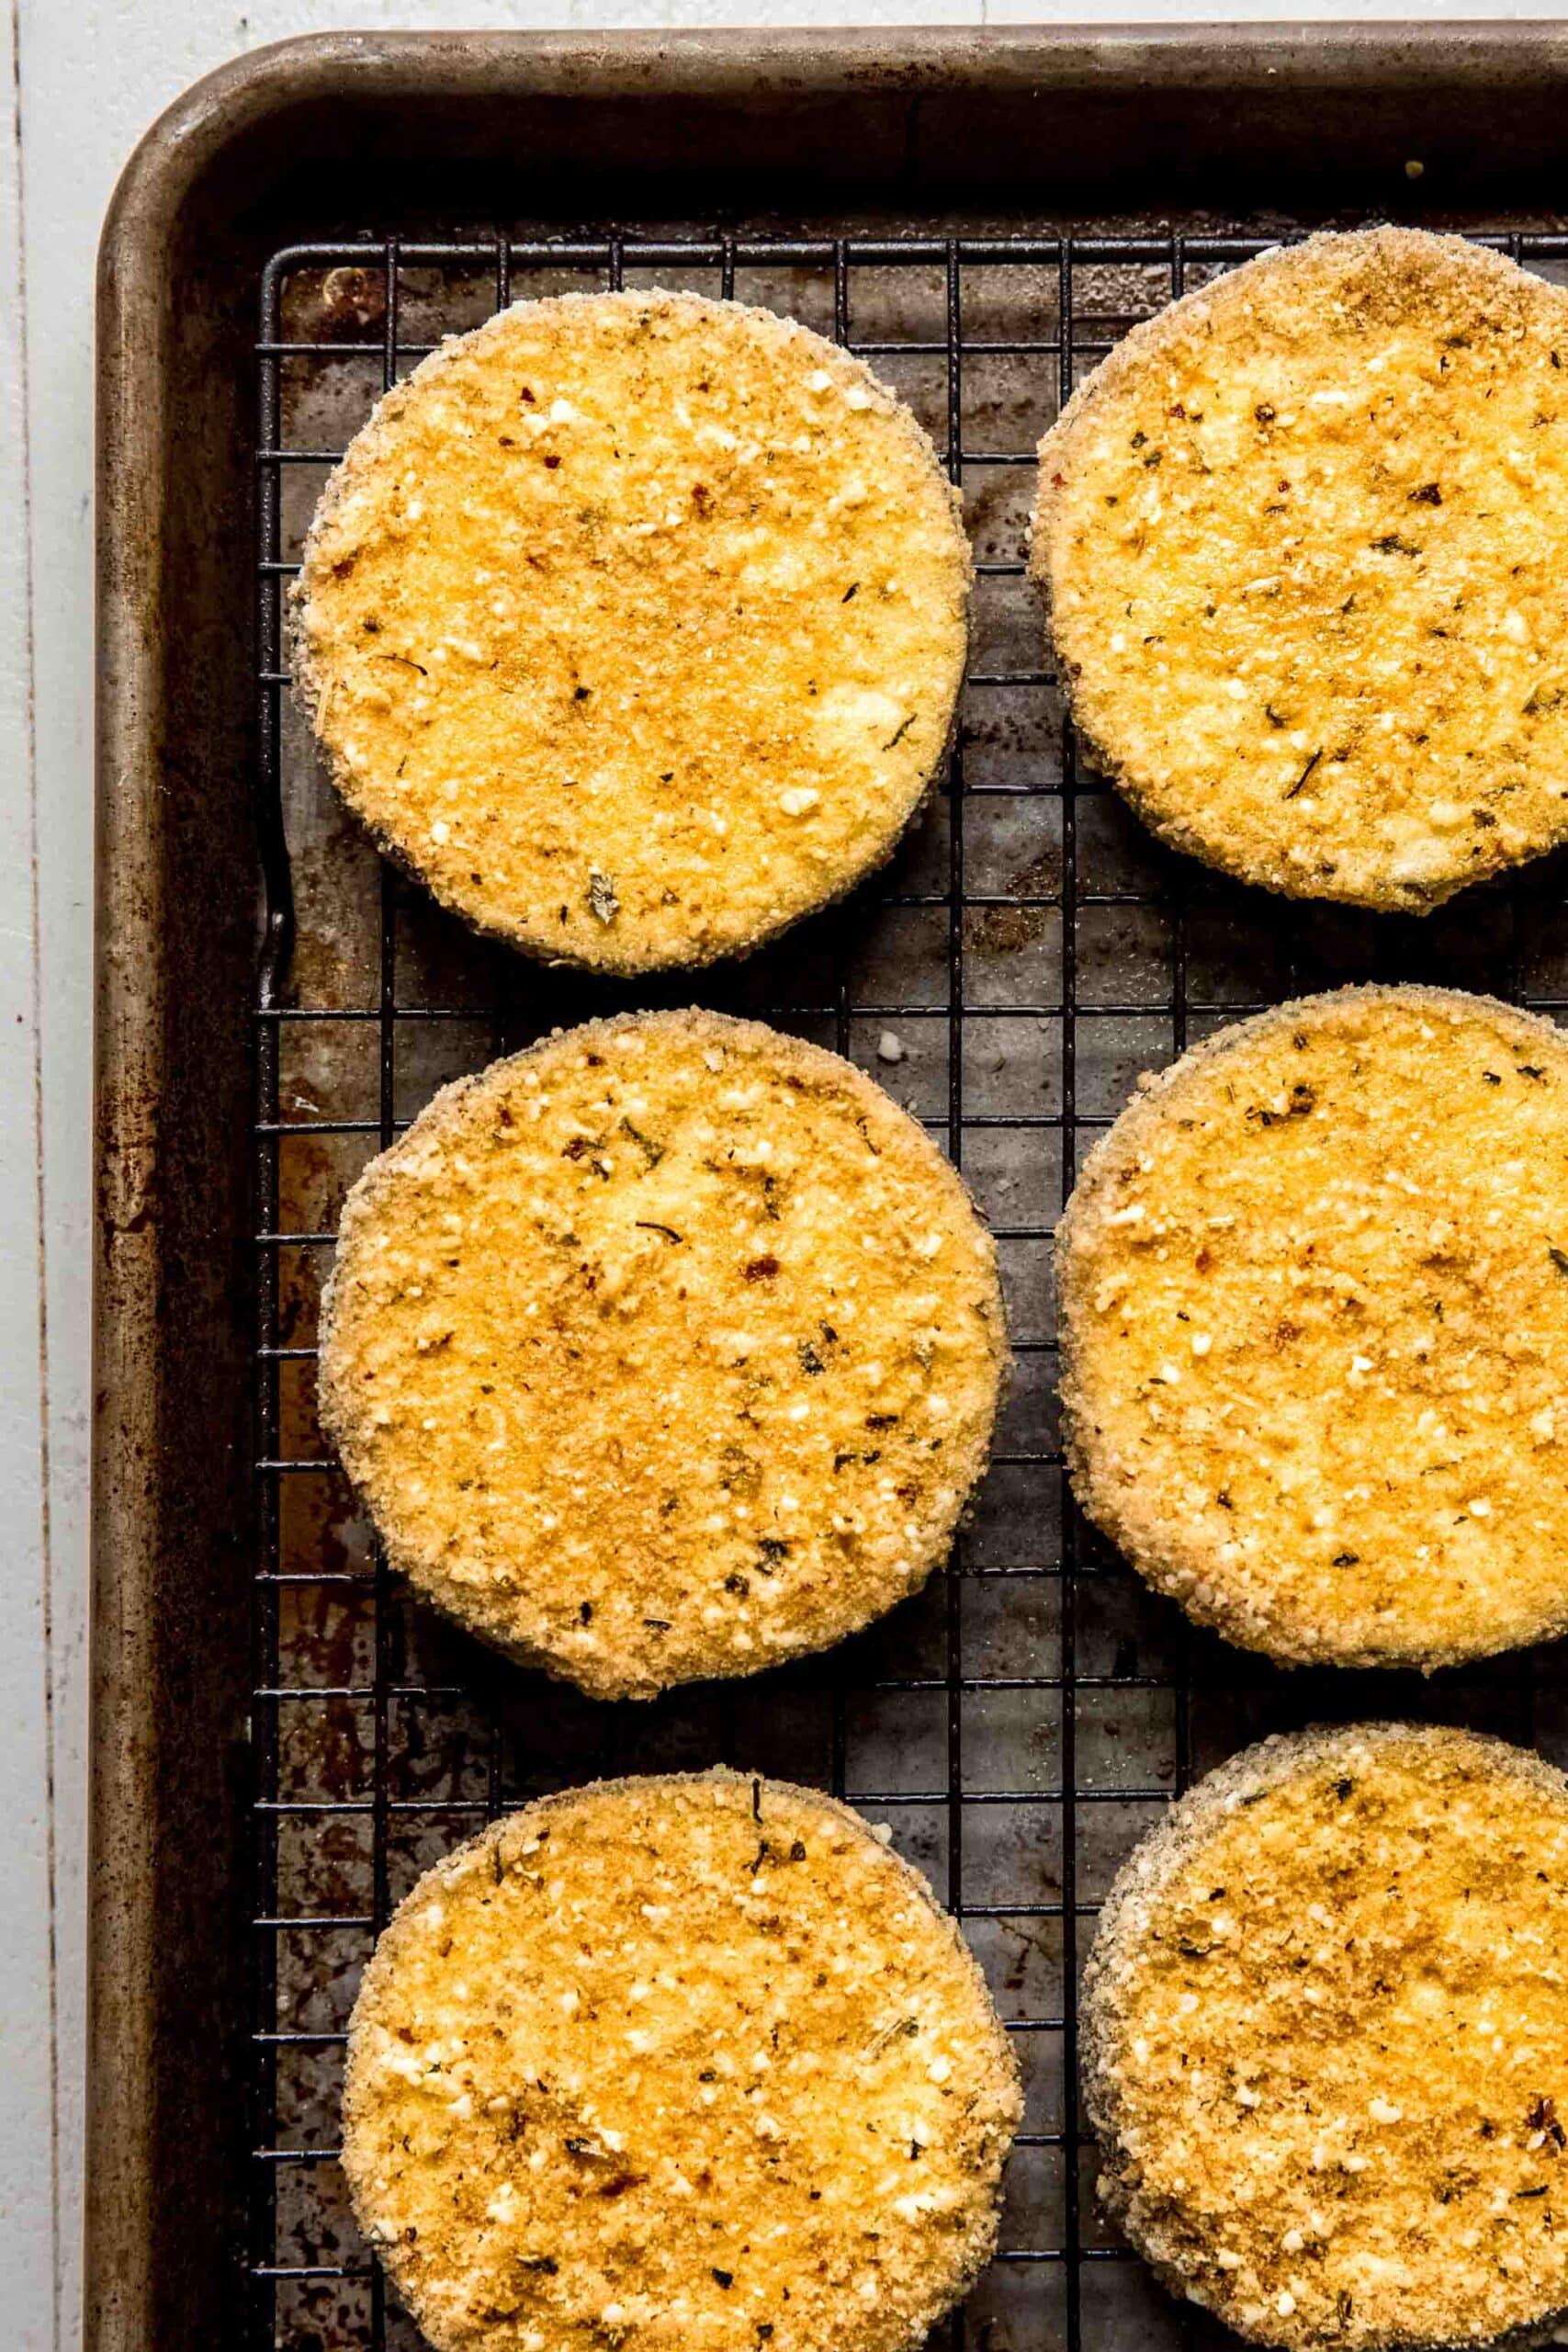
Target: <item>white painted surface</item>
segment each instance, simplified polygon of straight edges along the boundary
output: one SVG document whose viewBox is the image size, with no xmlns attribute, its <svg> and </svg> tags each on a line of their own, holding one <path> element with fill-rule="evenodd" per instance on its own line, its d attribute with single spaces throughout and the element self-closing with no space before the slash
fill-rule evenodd
<svg viewBox="0 0 1568 2352">
<path fill-rule="evenodd" d="M 8 114 L 0 145 L 0 1495 L 7 1537 L 0 1582 L 0 2325 L 10 2352 L 64 2352 L 78 2341 L 83 1998 L 92 892 L 91 336 L 93 260 L 99 226 L 118 173 L 143 127 L 195 77 L 243 50 L 308 29 L 532 26 L 1114 21 L 1140 17 L 1501 19 L 1568 14 L 1568 0 L 1520 11 L 1494 0 L 1230 7 L 1146 0 L 1135 11 L 1108 0 L 436 0 L 403 6 L 318 0 L 254 0 L 244 9 L 178 0 L 13 0 L 3 36 Z"/>
</svg>

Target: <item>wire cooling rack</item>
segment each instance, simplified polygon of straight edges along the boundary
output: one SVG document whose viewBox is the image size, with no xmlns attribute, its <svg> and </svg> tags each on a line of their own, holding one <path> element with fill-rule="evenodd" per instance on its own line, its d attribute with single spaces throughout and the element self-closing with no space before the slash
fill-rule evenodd
<svg viewBox="0 0 1568 2352">
<path fill-rule="evenodd" d="M 1284 1675 L 1191 1631 L 1110 1555 L 1066 1500 L 1055 1417 L 1051 1230 L 1087 1141 L 1117 1114 L 1137 1078 L 1223 1022 L 1302 989 L 1374 976 L 1443 978 L 1568 1013 L 1568 916 L 1559 860 L 1418 923 L 1266 899 L 1160 851 L 1078 760 L 1021 573 L 1036 440 L 1074 385 L 1136 320 L 1260 249 L 1248 236 L 717 235 L 659 234 L 294 245 L 264 271 L 257 359 L 259 795 L 269 907 L 256 1006 L 256 1334 L 251 2239 L 238 2265 L 244 2343 L 309 2352 L 417 2344 L 352 2222 L 335 2153 L 346 2011 L 375 1935 L 413 1878 L 485 1818 L 546 1790 L 617 1770 L 735 1763 L 830 1788 L 890 1830 L 962 1920 L 1017 2044 L 1029 2095 L 995 2264 L 942 2340 L 979 2352 L 1155 2352 L 1203 2328 L 1164 2299 L 1099 2215 L 1077 2098 L 1077 1978 L 1098 1903 L 1121 1860 L 1190 1779 L 1254 1736 L 1325 1715 L 1435 1714 L 1562 1747 L 1562 1678 L 1529 1656 L 1427 1686 L 1397 1677 Z M 314 1419 L 314 1340 L 320 1284 L 346 1186 L 446 1080 L 558 1024 L 617 1007 L 688 1001 L 769 1018 L 860 1061 L 932 1128 L 976 1191 L 998 1234 L 1019 1369 L 987 1486 L 948 1571 L 882 1624 L 829 1655 L 736 1687 L 703 1686 L 643 1707 L 595 1704 L 501 1661 L 434 1619 L 386 1570 Z M 978 571 L 973 653 L 948 786 L 885 876 L 749 963 L 689 981 L 603 984 L 563 977 L 479 942 L 380 862 L 322 780 L 287 695 L 281 599 L 324 476 L 376 399 L 439 339 L 526 295 L 660 283 L 739 299 L 789 312 L 867 357 L 924 421 L 964 496 Z M 1488 240 L 1568 284 L 1568 235 Z"/>
</svg>

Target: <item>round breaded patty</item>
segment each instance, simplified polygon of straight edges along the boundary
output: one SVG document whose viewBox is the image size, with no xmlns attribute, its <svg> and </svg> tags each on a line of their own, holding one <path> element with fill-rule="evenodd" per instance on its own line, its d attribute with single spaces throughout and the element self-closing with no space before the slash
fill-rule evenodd
<svg viewBox="0 0 1568 2352">
<path fill-rule="evenodd" d="M 326 490 L 310 536 L 294 607 L 296 683 L 340 789 L 384 844 L 466 919 L 538 956 L 621 972 L 696 964 L 749 949 L 843 892 L 886 858 L 945 760 L 964 662 L 970 561 L 958 501 L 923 430 L 859 360 L 775 314 L 682 293 L 571 296 L 518 305 L 441 348 L 382 401 Z"/>
<path fill-rule="evenodd" d="M 1217 1035 L 1151 1082 L 1090 1155 L 1059 1234 L 1066 1438 L 1074 1487 L 1084 1507 L 1153 1584 L 1234 1641 L 1287 1661 L 1437 1667 L 1568 1630 L 1568 1488 L 1561 1471 L 1568 1408 L 1568 1040 L 1546 1022 L 1488 999 L 1426 988 L 1365 988 L 1290 1003 Z"/>
<path fill-rule="evenodd" d="M 714 2352 L 910 2352 L 972 2283 L 995 2246 L 999 2177 L 1021 2109 L 1018 2069 L 974 1958 L 922 1880 L 843 1804 L 784 1783 L 721 1773 L 609 1781 L 555 1797 L 496 1824 L 421 1880 L 378 1942 L 350 2025 L 343 2155 L 361 2223 L 438 2352 L 590 2352 L 711 2346 Z"/>
<path fill-rule="evenodd" d="M 1418 911 L 1568 837 L 1568 293 L 1461 239 L 1387 227 L 1278 249 L 1187 297 L 1133 332 L 1076 395 L 1043 443 L 1032 555 L 1076 719 L 1095 757 L 1150 826 L 1172 843 L 1244 879 L 1291 894 Z"/>
<path fill-rule="evenodd" d="M 926 1134 L 867 1078 L 834 1055 L 764 1026 L 695 1011 L 617 1018 L 564 1033 L 444 1091 L 350 1194 L 322 1319 L 321 1414 L 398 1568 L 472 1629 L 599 1696 L 646 1696 L 690 1678 L 751 1673 L 857 1630 L 919 1586 L 949 1549 L 964 1504 L 985 1465 L 1009 1357 L 994 1245 L 960 1181 Z"/>
<path fill-rule="evenodd" d="M 1534 1755 L 1466 1732 L 1386 1724 L 1315 1730 L 1252 1747 L 1201 1782 L 1133 1853 L 1104 1906 L 1084 1982 L 1082 2086 L 1104 2166 L 1100 2196 L 1166 2282 L 1256 2342 L 1284 2346 L 1467 2346 L 1536 2340 L 1568 2309 L 1568 1780 Z"/>
</svg>

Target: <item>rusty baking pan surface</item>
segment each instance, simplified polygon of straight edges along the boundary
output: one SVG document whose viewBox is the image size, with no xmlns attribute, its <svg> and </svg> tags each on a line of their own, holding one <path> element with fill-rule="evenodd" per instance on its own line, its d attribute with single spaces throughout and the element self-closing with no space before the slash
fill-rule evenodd
<svg viewBox="0 0 1568 2352">
<path fill-rule="evenodd" d="M 1418 922 L 1284 905 L 1164 853 L 1077 758 L 1021 570 L 1036 439 L 1073 386 L 1136 321 L 1286 234 L 1390 216 L 1464 229 L 1568 285 L 1568 40 L 1546 29 L 1298 34 L 331 38 L 269 51 L 199 88 L 152 134 L 121 185 L 102 259 L 98 1331 L 89 2343 L 98 2352 L 211 2342 L 322 2352 L 416 2344 L 353 2224 L 334 2154 L 345 2016 L 374 1934 L 414 1876 L 496 1809 L 604 1771 L 735 1762 L 834 1789 L 890 1831 L 959 1914 L 1018 2043 L 1030 2105 L 1008 2179 L 1000 2254 L 942 2341 L 985 2352 L 1173 2346 L 1206 2330 L 1168 2301 L 1100 2218 L 1075 2097 L 1077 1968 L 1110 1873 L 1185 1782 L 1262 1731 L 1371 1712 L 1461 1720 L 1564 1751 L 1561 1661 L 1543 1652 L 1438 1679 L 1281 1673 L 1189 1628 L 1074 1517 L 1056 1446 L 1051 1230 L 1083 1150 L 1147 1069 L 1227 1019 L 1299 990 L 1366 977 L 1440 978 L 1568 1013 L 1568 915 L 1560 858 Z M 992 1471 L 947 1575 L 828 1658 L 640 1706 L 599 1706 L 497 1659 L 437 1621 L 388 1574 L 315 1422 L 313 1353 L 320 1288 L 346 1186 L 442 1083 L 565 1020 L 693 995 L 833 1045 L 886 1083 L 957 1159 L 997 1228 L 1020 1366 Z M 479 942 L 379 860 L 324 781 L 288 695 L 280 604 L 324 477 L 371 405 L 438 338 L 531 294 L 660 283 L 776 307 L 860 351 L 916 409 L 962 488 L 979 573 L 972 659 L 952 776 L 886 874 L 750 963 L 633 987 L 573 979 Z"/>
</svg>

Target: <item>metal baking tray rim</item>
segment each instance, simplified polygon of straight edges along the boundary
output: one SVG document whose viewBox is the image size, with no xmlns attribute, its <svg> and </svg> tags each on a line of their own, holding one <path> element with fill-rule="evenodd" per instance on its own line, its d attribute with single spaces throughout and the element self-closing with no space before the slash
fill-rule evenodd
<svg viewBox="0 0 1568 2352">
<path fill-rule="evenodd" d="M 137 2352 L 194 2341 L 211 2263 L 198 2227 L 171 2284 L 171 2214 L 184 2187 L 158 2165 L 178 2136 L 182 2068 L 194 2118 L 222 2107 L 224 2070 L 204 2037 L 217 2010 L 203 1962 L 232 1848 L 242 1724 L 201 1644 L 231 1603 L 232 1532 L 202 1521 L 202 1488 L 172 1476 L 172 1422 L 194 1295 L 220 1340 L 227 1311 L 221 1270 L 203 1290 L 189 1272 L 192 1252 L 220 1238 L 229 1164 L 197 1167 L 192 1061 L 220 1016 L 197 1001 L 209 954 L 232 971 L 254 965 L 261 853 L 242 809 L 251 715 L 231 699 L 245 662 L 202 558 L 245 492 L 220 482 L 209 516 L 184 511 L 173 462 L 183 438 L 210 428 L 192 407 L 222 370 L 222 321 L 197 316 L 186 265 L 243 220 L 246 194 L 232 182 L 261 141 L 329 106 L 396 125 L 415 107 L 433 110 L 434 138 L 521 101 L 607 100 L 649 107 L 716 99 L 761 107 L 846 94 L 919 108 L 927 100 L 1041 99 L 1086 92 L 1127 107 L 1156 92 L 1223 109 L 1231 100 L 1466 96 L 1479 107 L 1522 91 L 1568 119 L 1568 25 L 1394 23 L 680 34 L 331 34 L 279 44 L 219 70 L 185 95 L 149 132 L 122 174 L 105 227 L 98 272 L 97 951 L 89 2053 L 86 2317 L 87 2352 Z M 179 666 L 178 640 L 210 629 L 214 682 L 198 692 Z M 191 876 L 212 883 L 210 922 L 192 926 Z M 200 1432 L 220 1459 L 242 1437 L 215 1419 Z M 209 1785 L 185 1789 L 195 1756 L 209 1757 Z M 192 1857 L 210 1825 L 209 1881 Z"/>
</svg>

